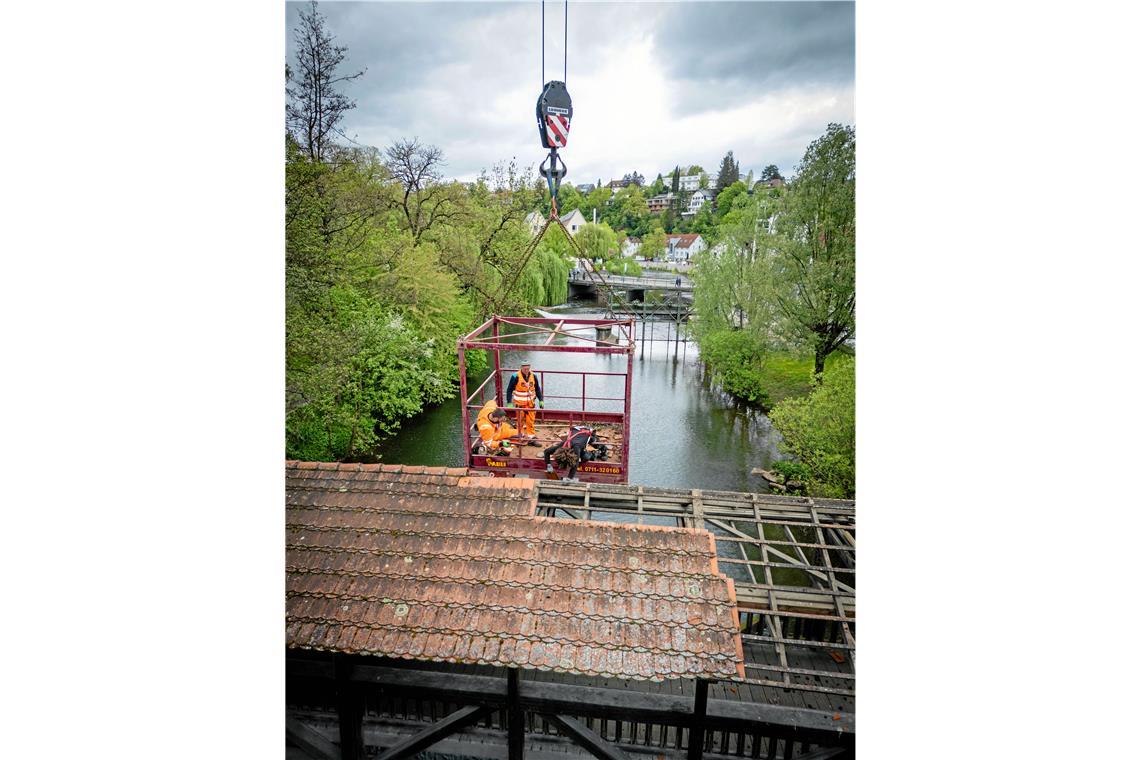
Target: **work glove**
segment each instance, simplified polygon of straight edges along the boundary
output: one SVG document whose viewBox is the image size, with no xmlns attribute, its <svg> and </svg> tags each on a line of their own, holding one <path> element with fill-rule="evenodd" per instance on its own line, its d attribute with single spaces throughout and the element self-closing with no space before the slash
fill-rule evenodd
<svg viewBox="0 0 1140 760">
<path fill-rule="evenodd" d="M 538 406 L 540 409 L 544 409 L 544 402 L 541 400 L 538 401 Z"/>
<path fill-rule="evenodd" d="M 507 407 L 510 408 L 514 408 L 514 403 L 513 401 L 509 401 L 507 404 Z"/>
</svg>

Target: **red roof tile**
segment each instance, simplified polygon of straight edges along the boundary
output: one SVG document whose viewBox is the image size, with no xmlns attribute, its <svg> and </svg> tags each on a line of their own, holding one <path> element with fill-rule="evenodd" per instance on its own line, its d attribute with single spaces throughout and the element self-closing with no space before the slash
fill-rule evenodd
<svg viewBox="0 0 1140 760">
<path fill-rule="evenodd" d="M 623 525 L 535 516 L 536 483 L 525 479 L 468 477 L 463 469 L 286 462 L 287 646 L 423 660 L 529 668 L 652 681 L 678 677 L 742 678 L 743 656 L 732 582 L 715 571 L 715 540 L 704 530 Z"/>
</svg>

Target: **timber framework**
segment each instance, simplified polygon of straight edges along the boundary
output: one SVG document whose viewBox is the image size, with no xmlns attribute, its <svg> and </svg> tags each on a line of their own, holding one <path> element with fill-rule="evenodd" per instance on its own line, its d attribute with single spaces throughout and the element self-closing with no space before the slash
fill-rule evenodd
<svg viewBox="0 0 1140 760">
<path fill-rule="evenodd" d="M 464 469 L 289 462 L 286 469 L 287 757 L 402 758 L 425 752 L 485 758 L 729 758 L 822 758 L 854 755 L 854 502 L 753 494 L 479 477 Z"/>
</svg>

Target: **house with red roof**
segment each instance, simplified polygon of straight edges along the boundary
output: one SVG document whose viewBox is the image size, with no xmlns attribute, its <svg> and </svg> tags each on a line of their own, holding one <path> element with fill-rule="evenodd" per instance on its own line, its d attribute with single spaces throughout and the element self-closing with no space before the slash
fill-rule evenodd
<svg viewBox="0 0 1140 760">
<path fill-rule="evenodd" d="M 707 248 L 707 243 L 700 234 L 678 234 L 667 235 L 666 242 L 666 259 L 670 261 L 681 261 L 688 262 L 698 253 Z"/>
</svg>

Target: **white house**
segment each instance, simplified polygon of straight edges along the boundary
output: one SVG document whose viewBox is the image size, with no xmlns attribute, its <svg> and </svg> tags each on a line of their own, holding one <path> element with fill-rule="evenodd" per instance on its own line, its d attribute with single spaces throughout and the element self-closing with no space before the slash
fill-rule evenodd
<svg viewBox="0 0 1140 760">
<path fill-rule="evenodd" d="M 695 215 L 706 202 L 712 202 L 715 198 L 715 194 L 712 190 L 706 189 L 697 189 L 690 197 L 688 206 L 686 210 L 683 214 L 684 216 Z"/>
<path fill-rule="evenodd" d="M 692 174 L 694 175 L 681 176 L 679 179 L 679 190 L 687 192 L 691 192 L 699 189 L 701 174 Z"/>
<path fill-rule="evenodd" d="M 641 242 L 640 238 L 634 237 L 627 237 L 623 242 L 621 248 L 622 255 L 628 257 L 632 257 L 637 254 L 641 246 Z"/>
<path fill-rule="evenodd" d="M 570 232 L 571 234 L 575 234 L 587 221 L 584 216 L 578 209 L 574 210 L 560 217 L 562 222 Z M 545 217 L 536 211 L 532 211 L 525 218 L 524 222 L 530 230 L 532 235 L 536 235 L 542 228 L 545 223 Z"/>
<path fill-rule="evenodd" d="M 676 234 L 668 235 L 666 241 L 666 259 L 670 261 L 690 261 L 693 256 L 706 249 L 707 245 L 702 235 L 690 233 L 688 234 Z"/>
<path fill-rule="evenodd" d="M 559 217 L 570 233 L 575 235 L 581 226 L 587 223 L 587 221 L 583 214 L 577 208 L 572 211 Z"/>
<path fill-rule="evenodd" d="M 545 221 L 544 217 L 536 211 L 531 211 L 525 218 L 524 223 L 529 229 L 532 236 L 537 235 L 541 229 Z"/>
</svg>

